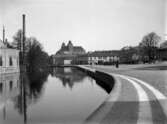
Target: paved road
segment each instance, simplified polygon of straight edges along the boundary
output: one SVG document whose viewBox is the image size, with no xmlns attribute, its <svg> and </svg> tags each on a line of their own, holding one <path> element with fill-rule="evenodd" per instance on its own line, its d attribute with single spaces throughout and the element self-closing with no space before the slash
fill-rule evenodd
<svg viewBox="0 0 167 124">
<path fill-rule="evenodd" d="M 148 83 L 136 78 L 124 75 L 109 73 L 113 75 L 116 81 L 115 86 L 110 95 L 110 96 L 103 105 L 102 105 L 86 120 L 87 123 L 91 123 L 112 124 L 167 124 L 167 97 L 164 95 L 158 90 L 152 86 Z"/>
</svg>

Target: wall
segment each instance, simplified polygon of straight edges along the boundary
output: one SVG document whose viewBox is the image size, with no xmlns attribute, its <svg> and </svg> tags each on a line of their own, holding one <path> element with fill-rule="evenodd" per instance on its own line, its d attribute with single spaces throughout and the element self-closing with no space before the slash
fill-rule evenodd
<svg viewBox="0 0 167 124">
<path fill-rule="evenodd" d="M 0 67 L 0 74 L 5 73 L 10 73 L 19 72 L 19 51 L 14 49 L 2 48 L 0 50 L 0 56 L 2 56 L 3 65 L 1 66 Z M 9 64 L 10 58 L 11 56 L 12 61 L 12 65 Z"/>
<path fill-rule="evenodd" d="M 91 71 L 91 69 L 87 69 L 83 67 L 79 66 L 74 66 L 77 68 L 86 73 L 91 77 L 96 80 L 96 83 L 101 87 L 106 90 L 106 92 L 110 93 L 113 88 L 115 83 L 115 79 L 113 78 L 114 77 L 104 72 L 95 70 L 96 71 Z"/>
</svg>

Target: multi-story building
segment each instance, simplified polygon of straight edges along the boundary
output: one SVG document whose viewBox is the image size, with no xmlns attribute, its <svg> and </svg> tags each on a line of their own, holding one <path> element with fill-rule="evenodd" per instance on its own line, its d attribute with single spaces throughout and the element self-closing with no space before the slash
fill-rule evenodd
<svg viewBox="0 0 167 124">
<path fill-rule="evenodd" d="M 6 73 L 10 73 L 19 72 L 19 50 L 14 49 L 10 48 L 8 48 L 1 40 L 0 42 L 0 74 Z"/>
<path fill-rule="evenodd" d="M 72 42 L 70 40 L 69 42 L 66 46 L 65 43 L 62 43 L 61 49 L 54 55 L 52 56 L 53 60 L 53 65 L 62 65 L 79 64 L 113 64 L 118 61 L 119 61 L 119 57 L 120 51 L 100 51 L 90 52 L 86 53 L 84 49 L 80 46 L 73 46 Z"/>
<path fill-rule="evenodd" d="M 74 64 L 74 61 L 76 57 L 80 55 L 84 55 L 86 53 L 84 49 L 80 46 L 74 46 L 70 40 L 66 46 L 65 43 L 62 43 L 62 45 L 60 49 L 60 50 L 57 51 L 55 55 L 53 55 L 53 65 L 67 65 Z"/>
<path fill-rule="evenodd" d="M 167 48 L 159 48 L 158 51 L 158 58 L 163 61 L 166 61 L 167 59 Z"/>
<path fill-rule="evenodd" d="M 119 51 L 97 51 L 93 52 L 89 52 L 88 55 L 88 64 L 113 64 L 118 61 L 119 61 Z"/>
</svg>

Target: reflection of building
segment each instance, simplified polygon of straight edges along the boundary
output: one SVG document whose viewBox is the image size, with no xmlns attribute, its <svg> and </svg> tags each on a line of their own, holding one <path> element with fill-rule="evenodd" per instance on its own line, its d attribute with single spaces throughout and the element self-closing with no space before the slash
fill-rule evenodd
<svg viewBox="0 0 167 124">
<path fill-rule="evenodd" d="M 19 73 L 11 73 L 9 74 L 1 74 L 0 77 L 0 102 L 10 99 L 13 97 L 17 96 L 19 93 Z"/>
<path fill-rule="evenodd" d="M 62 43 L 61 49 L 53 56 L 53 64 L 56 65 L 68 65 L 72 64 L 72 62 L 78 55 L 82 55 L 85 54 L 85 50 L 80 46 L 74 46 L 70 40 L 69 42 L 66 46 L 65 43 Z"/>
<path fill-rule="evenodd" d="M 64 87 L 65 86 L 67 85 L 72 88 L 75 83 L 79 82 L 85 78 L 86 76 L 86 74 L 74 68 L 71 68 L 68 67 L 64 68 L 53 68 L 52 73 L 52 75 L 58 78 L 62 81 Z"/>
<path fill-rule="evenodd" d="M 0 42 L 0 71 L 1 75 L 3 73 L 8 73 L 19 72 L 19 51 L 15 49 L 8 48 L 1 40 Z"/>
<path fill-rule="evenodd" d="M 1 74 L 0 77 L 0 109 L 3 109 L 3 118 L 6 119 L 6 104 L 11 101 L 18 96 L 20 91 L 19 82 L 19 73 L 13 73 L 11 74 Z"/>
</svg>

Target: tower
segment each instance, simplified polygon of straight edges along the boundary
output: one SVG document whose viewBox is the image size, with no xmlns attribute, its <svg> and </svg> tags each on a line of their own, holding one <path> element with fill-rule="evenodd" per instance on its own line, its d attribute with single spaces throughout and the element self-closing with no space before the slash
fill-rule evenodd
<svg viewBox="0 0 167 124">
<path fill-rule="evenodd" d="M 72 52 L 73 50 L 73 45 L 71 41 L 69 41 L 67 46 L 68 46 L 69 51 Z"/>
<path fill-rule="evenodd" d="M 65 43 L 63 41 L 61 48 L 62 49 L 65 47 Z"/>
</svg>

